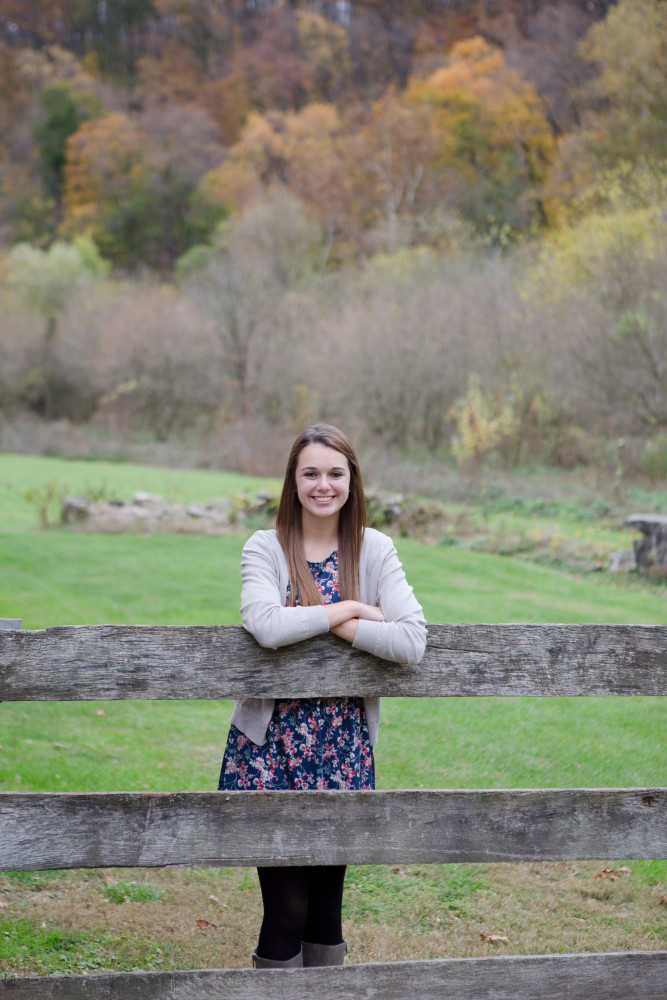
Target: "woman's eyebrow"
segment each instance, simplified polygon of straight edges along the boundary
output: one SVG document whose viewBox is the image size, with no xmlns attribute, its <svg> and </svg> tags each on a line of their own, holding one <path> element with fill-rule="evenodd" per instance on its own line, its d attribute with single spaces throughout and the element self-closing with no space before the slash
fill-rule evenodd
<svg viewBox="0 0 667 1000">
<path fill-rule="evenodd" d="M 315 466 L 305 466 L 300 469 L 301 472 L 314 471 L 319 471 L 319 468 Z M 328 470 L 324 470 L 329 472 L 336 471 L 346 471 L 344 467 L 340 466 L 332 466 Z"/>
</svg>

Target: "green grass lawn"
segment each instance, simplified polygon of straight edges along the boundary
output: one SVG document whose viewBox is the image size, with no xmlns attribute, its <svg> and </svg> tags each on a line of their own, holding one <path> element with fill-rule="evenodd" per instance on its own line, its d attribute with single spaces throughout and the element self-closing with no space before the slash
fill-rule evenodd
<svg viewBox="0 0 667 1000">
<path fill-rule="evenodd" d="M 18 485 L 2 494 L 10 530 L 0 530 L 0 617 L 22 618 L 25 628 L 88 623 L 197 624 L 238 623 L 240 535 L 210 537 L 170 534 L 87 534 L 64 529 L 37 530 L 30 505 L 20 498 L 20 490 L 51 476 L 82 491 L 87 483 L 105 481 L 109 491 L 125 497 L 138 488 L 163 491 L 178 480 L 180 495 L 203 500 L 227 491 L 256 490 L 264 481 L 220 474 L 4 455 L 0 462 L 3 475 Z M 655 784 L 663 782 L 667 752 L 660 699 L 398 699 L 386 700 L 377 761 L 380 786 L 457 787 Z M 0 784 L 4 789 L 214 788 L 230 705 L 183 703 L 1 704 Z M 397 545 L 407 573 L 431 622 L 665 622 L 665 592 L 649 585 L 626 589 L 599 575 L 576 576 L 521 560 L 398 538 Z M 19 530 L 16 525 L 27 510 L 33 520 Z"/>
</svg>

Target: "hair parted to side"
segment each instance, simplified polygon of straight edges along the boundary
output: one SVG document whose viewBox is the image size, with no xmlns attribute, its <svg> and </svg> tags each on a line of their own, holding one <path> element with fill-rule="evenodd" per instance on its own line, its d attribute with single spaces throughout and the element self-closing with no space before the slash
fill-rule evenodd
<svg viewBox="0 0 667 1000">
<path fill-rule="evenodd" d="M 340 599 L 359 600 L 359 569 L 363 532 L 366 526 L 366 506 L 362 478 L 356 453 L 349 439 L 336 427 L 326 424 L 316 424 L 307 428 L 297 437 L 290 451 L 276 520 L 276 530 L 287 561 L 290 584 L 290 602 L 293 606 L 298 598 L 300 605 L 314 605 L 323 603 L 309 569 L 303 548 L 302 529 L 302 507 L 297 495 L 296 472 L 301 451 L 310 444 L 320 444 L 338 451 L 346 457 L 350 472 L 350 487 L 348 499 L 339 512 L 338 533 L 338 566 Z"/>
</svg>

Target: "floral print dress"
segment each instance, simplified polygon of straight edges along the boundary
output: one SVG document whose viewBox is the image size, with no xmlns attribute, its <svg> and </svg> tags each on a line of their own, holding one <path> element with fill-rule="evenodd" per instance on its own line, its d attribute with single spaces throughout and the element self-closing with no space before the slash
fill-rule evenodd
<svg viewBox="0 0 667 1000">
<path fill-rule="evenodd" d="M 276 700 L 269 726 L 267 742 L 261 746 L 254 743 L 235 726 L 231 726 L 223 759 L 218 788 L 222 790 L 333 789 L 365 790 L 375 788 L 373 750 L 370 742 L 363 699 L 356 697 Z M 325 604 L 337 602 L 340 598 L 338 583 L 338 554 L 335 550 L 329 557 L 321 562 L 309 562 L 309 568 Z"/>
</svg>

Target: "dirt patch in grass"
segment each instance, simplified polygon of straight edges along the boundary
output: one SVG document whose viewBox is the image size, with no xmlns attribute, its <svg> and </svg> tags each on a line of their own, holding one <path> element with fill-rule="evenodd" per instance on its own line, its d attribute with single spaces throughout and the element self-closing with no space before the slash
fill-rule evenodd
<svg viewBox="0 0 667 1000">
<path fill-rule="evenodd" d="M 661 949 L 667 939 L 667 907 L 662 902 L 667 886 L 643 870 L 632 872 L 630 863 L 581 862 L 575 863 L 369 867 L 352 867 L 348 870 L 344 911 L 344 929 L 349 942 L 349 963 L 510 954 Z M 156 870 L 65 872 L 0 877 L 0 971 L 5 975 L 43 975 L 64 972 L 249 966 L 261 916 L 261 897 L 254 869 L 179 869 Z"/>
</svg>

